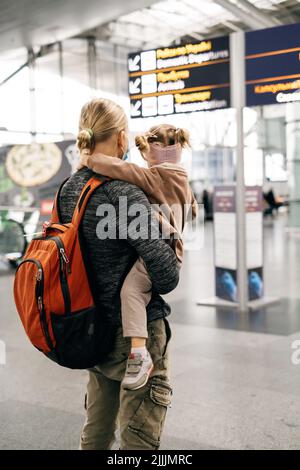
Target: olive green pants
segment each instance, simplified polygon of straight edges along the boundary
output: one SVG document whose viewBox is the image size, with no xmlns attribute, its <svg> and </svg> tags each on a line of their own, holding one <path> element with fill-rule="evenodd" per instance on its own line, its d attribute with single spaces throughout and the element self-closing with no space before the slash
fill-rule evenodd
<svg viewBox="0 0 300 470">
<path fill-rule="evenodd" d="M 147 347 L 151 355 L 154 365 L 154 369 L 147 384 L 143 388 L 133 391 L 121 389 L 120 384 L 125 374 L 126 362 L 130 349 L 130 338 L 124 338 L 122 328 L 117 331 L 114 348 L 104 363 L 89 370 L 89 378 L 86 399 L 86 419 L 81 435 L 80 450 L 97 450 L 110 449 L 114 442 L 116 428 L 120 433 L 120 449 L 133 450 L 158 449 L 160 445 L 160 439 L 168 406 L 170 406 L 172 391 L 169 378 L 168 347 L 171 333 L 168 321 L 164 318 L 148 323 L 148 332 Z"/>
</svg>

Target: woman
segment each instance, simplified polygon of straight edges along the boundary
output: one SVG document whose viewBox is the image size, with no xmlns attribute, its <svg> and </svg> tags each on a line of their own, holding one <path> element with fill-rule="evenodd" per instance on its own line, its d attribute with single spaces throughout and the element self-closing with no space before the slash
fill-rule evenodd
<svg viewBox="0 0 300 470">
<path fill-rule="evenodd" d="M 170 404 L 171 388 L 169 381 L 168 345 L 171 334 L 167 318 L 171 310 L 159 294 L 167 294 L 177 286 L 179 274 L 177 260 L 173 250 L 165 241 L 156 237 L 151 239 L 150 235 L 157 226 L 155 217 L 152 213 L 150 203 L 141 189 L 129 183 L 117 180 L 105 181 L 94 193 L 87 204 L 81 228 L 96 286 L 95 302 L 106 322 L 115 332 L 113 343 L 104 361 L 89 371 L 89 379 L 85 403 L 87 414 L 81 437 L 80 449 L 110 449 L 114 439 L 117 417 L 120 430 L 121 448 L 131 450 L 158 449 L 167 408 Z M 146 386 L 135 391 L 121 389 L 120 384 L 124 375 L 128 354 L 130 350 L 130 338 L 123 338 L 121 325 L 120 292 L 123 282 L 139 255 L 143 259 L 152 282 L 153 293 L 147 308 L 147 322 L 148 334 L 147 347 L 153 359 L 154 369 Z M 127 120 L 123 109 L 112 101 L 103 99 L 94 99 L 83 107 L 80 118 L 78 140 L 78 148 L 121 158 L 126 154 L 128 146 L 128 131 Z M 62 222 L 66 223 L 70 221 L 77 200 L 83 187 L 91 176 L 100 177 L 85 167 L 75 173 L 66 183 L 61 190 L 59 203 Z M 104 204 L 115 209 L 115 216 L 111 222 L 115 222 L 117 237 L 99 236 L 99 213 Z M 133 219 L 132 210 L 136 204 L 141 204 L 147 213 L 147 224 L 142 224 L 139 237 L 133 236 L 128 228 Z"/>
</svg>

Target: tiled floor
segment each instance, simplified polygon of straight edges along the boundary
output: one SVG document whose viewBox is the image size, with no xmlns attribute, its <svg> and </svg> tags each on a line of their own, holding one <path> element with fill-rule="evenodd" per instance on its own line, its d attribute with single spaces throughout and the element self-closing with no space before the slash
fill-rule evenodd
<svg viewBox="0 0 300 470">
<path fill-rule="evenodd" d="M 162 449 L 300 449 L 300 367 L 291 363 L 292 341 L 300 338 L 300 238 L 284 233 L 284 218 L 279 219 L 265 227 L 265 245 L 266 265 L 265 274 L 267 295 L 281 296 L 282 302 L 265 310 L 242 316 L 236 312 L 196 306 L 196 300 L 213 295 L 212 233 L 211 226 L 207 224 L 205 245 L 201 251 L 187 254 L 180 285 L 168 298 L 174 310 L 170 318 L 173 332 L 172 350 L 173 405 L 168 414 L 162 445 Z M 0 449 L 77 449 L 78 438 L 84 418 L 83 401 L 87 373 L 60 368 L 32 348 L 25 337 L 15 312 L 12 300 L 12 276 L 2 275 L 0 279 L 0 338 L 7 343 L 7 365 L 0 367 Z"/>
</svg>

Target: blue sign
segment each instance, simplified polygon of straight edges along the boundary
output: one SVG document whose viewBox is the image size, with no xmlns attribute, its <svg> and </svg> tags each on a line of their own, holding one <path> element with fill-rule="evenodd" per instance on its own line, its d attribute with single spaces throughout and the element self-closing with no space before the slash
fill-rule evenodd
<svg viewBox="0 0 300 470">
<path fill-rule="evenodd" d="M 292 24 L 283 26 L 256 31 L 246 33 L 246 106 L 254 106 L 272 104 L 287 103 L 300 101 L 300 24 Z"/>
</svg>

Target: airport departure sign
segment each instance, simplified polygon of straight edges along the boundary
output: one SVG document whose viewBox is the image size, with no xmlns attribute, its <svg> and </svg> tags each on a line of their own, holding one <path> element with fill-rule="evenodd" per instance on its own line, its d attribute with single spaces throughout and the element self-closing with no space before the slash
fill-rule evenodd
<svg viewBox="0 0 300 470">
<path fill-rule="evenodd" d="M 196 43 L 145 51 L 129 54 L 128 58 L 129 80 L 129 92 L 131 104 L 131 117 L 135 118 L 209 110 L 221 109 L 230 107 L 230 66 L 229 37 L 222 37 Z"/>
<path fill-rule="evenodd" d="M 286 103 L 300 101 L 300 24 L 293 24 L 246 33 L 246 106 L 253 106 L 271 104 Z"/>
</svg>

